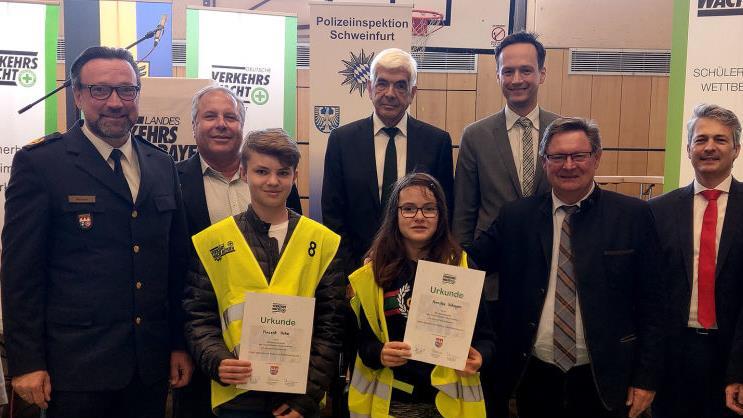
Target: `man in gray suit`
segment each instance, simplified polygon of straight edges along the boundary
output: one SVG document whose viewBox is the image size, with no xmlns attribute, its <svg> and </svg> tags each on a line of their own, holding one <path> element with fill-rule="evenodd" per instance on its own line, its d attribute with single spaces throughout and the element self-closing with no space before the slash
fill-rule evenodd
<svg viewBox="0 0 743 418">
<path fill-rule="evenodd" d="M 545 59 L 546 51 L 536 35 L 528 32 L 518 32 L 508 36 L 496 47 L 497 79 L 507 103 L 503 110 L 471 124 L 464 129 L 455 174 L 455 205 L 453 215 L 453 231 L 456 239 L 465 246 L 470 244 L 493 223 L 503 205 L 514 200 L 547 191 L 549 187 L 537 158 L 538 145 L 545 128 L 559 116 L 541 109 L 537 104 L 539 87 L 544 81 L 546 76 Z M 484 296 L 491 315 L 497 320 L 497 297 L 498 293 L 497 276 L 493 274 L 486 277 Z M 502 405 L 506 402 L 492 402 L 488 403 L 488 416 L 502 416 L 507 412 L 493 410 L 493 404 Z M 495 391 L 485 370 L 483 382 L 487 392 Z"/>
<path fill-rule="evenodd" d="M 534 33 L 519 32 L 507 36 L 495 50 L 497 65 L 497 79 L 507 103 L 503 110 L 471 124 L 464 129 L 455 175 L 455 208 L 453 218 L 453 228 L 455 236 L 462 244 L 470 243 L 495 220 L 502 205 L 508 202 L 550 189 L 537 158 L 537 147 L 544 130 L 558 115 L 540 109 L 537 102 L 539 87 L 546 79 L 545 49 Z"/>
</svg>

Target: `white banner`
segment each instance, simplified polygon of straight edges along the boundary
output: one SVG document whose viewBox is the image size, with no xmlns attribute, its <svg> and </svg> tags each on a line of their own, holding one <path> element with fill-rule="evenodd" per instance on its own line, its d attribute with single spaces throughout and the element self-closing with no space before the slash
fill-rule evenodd
<svg viewBox="0 0 743 418">
<path fill-rule="evenodd" d="M 58 34 L 59 6 L 39 4 L 0 2 L 0 98 L 0 124 L 3 133 L 0 146 L 0 217 L 4 220 L 4 198 L 14 155 L 24 145 L 35 139 L 57 130 L 57 96 L 52 96 L 19 116 L 18 110 L 43 96 L 56 87 L 56 42 Z"/>
<path fill-rule="evenodd" d="M 133 132 L 164 150 L 177 162 L 187 159 L 196 152 L 195 140 L 193 136 L 191 116 L 192 99 L 194 94 L 202 88 L 214 83 L 211 79 L 155 78 L 141 78 L 142 86 L 139 110 L 139 118 Z"/>
<path fill-rule="evenodd" d="M 310 217 L 321 220 L 321 194 L 325 151 L 329 132 L 338 126 L 372 115 L 373 107 L 366 90 L 366 84 L 369 79 L 371 62 L 377 52 L 393 47 L 409 50 L 411 41 L 411 19 L 412 5 L 355 3 L 310 2 L 310 35 L 313 51 L 310 57 L 310 111 L 309 120 L 313 121 L 310 127 Z"/>
<path fill-rule="evenodd" d="M 743 120 L 743 49 L 737 40 L 743 39 L 743 5 L 739 2 L 728 2 L 712 0 L 676 0 L 676 15 L 680 20 L 674 22 L 673 57 L 669 102 L 669 135 L 667 143 L 666 176 L 667 190 L 687 184 L 694 178 L 694 172 L 686 153 L 687 135 L 685 124 L 695 106 L 701 103 L 713 103 L 732 110 L 739 118 Z M 738 163 L 733 169 L 733 175 L 739 179 L 743 178 L 743 164 Z M 673 64 L 682 62 L 685 55 L 685 66 Z M 688 21 L 688 29 L 683 32 L 683 27 Z M 678 181 L 674 182 L 676 173 L 678 173 Z M 683 101 L 683 108 L 678 107 Z"/>
<path fill-rule="evenodd" d="M 294 137 L 296 117 L 296 16 L 266 14 L 251 12 L 209 10 L 189 8 L 187 12 L 187 76 L 212 79 L 235 92 L 243 100 L 246 111 L 246 130 L 282 127 Z"/>
</svg>

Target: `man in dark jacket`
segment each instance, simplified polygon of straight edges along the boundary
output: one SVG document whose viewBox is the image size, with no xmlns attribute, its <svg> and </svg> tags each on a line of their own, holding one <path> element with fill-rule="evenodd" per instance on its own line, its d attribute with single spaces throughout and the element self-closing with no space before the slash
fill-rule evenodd
<svg viewBox="0 0 743 418">
<path fill-rule="evenodd" d="M 247 179 L 251 194 L 251 203 L 246 212 L 218 222 L 193 238 L 198 257 L 189 273 L 184 308 L 187 313 L 186 338 L 200 368 L 212 378 L 212 406 L 219 416 L 240 417 L 264 417 L 274 415 L 290 418 L 319 416 L 319 404 L 328 388 L 337 363 L 341 330 L 337 309 L 343 298 L 341 266 L 336 255 L 340 238 L 327 228 L 286 208 L 286 200 L 295 179 L 299 153 L 295 142 L 279 129 L 253 132 L 247 137 L 241 151 L 243 177 Z M 308 378 L 307 392 L 303 395 L 238 390 L 235 385 L 246 383 L 253 373 L 251 359 L 237 359 L 236 352 L 241 335 L 228 326 L 233 321 L 225 304 L 234 301 L 233 295 L 244 295 L 246 290 L 259 289 L 264 292 L 312 296 L 316 299 Z M 205 243 L 207 236 L 226 242 L 229 249 L 220 252 L 219 268 L 215 271 L 214 245 Z M 248 260 L 244 268 L 235 266 L 241 261 Z M 309 269 L 313 264 L 323 266 L 315 270 Z M 242 320 L 241 315 L 233 320 Z"/>
</svg>

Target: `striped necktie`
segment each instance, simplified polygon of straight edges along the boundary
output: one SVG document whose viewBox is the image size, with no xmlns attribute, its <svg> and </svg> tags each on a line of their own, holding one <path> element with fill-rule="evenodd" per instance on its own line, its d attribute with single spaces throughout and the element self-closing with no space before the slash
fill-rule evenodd
<svg viewBox="0 0 743 418">
<path fill-rule="evenodd" d="M 574 258 L 571 246 L 571 234 L 570 219 L 572 215 L 578 208 L 577 206 L 561 206 L 566 213 L 561 228 L 555 293 L 554 332 L 554 362 L 565 373 L 576 364 L 576 302 L 577 298 L 574 269 Z"/>
</svg>

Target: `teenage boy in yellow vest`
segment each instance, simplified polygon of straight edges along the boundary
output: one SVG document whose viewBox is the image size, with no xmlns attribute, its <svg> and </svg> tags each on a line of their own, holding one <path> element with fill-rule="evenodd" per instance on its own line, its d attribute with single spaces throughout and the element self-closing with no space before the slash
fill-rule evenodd
<svg viewBox="0 0 743 418">
<path fill-rule="evenodd" d="M 344 299 L 341 267 L 336 255 L 340 237 L 317 222 L 297 214 L 286 207 L 286 200 L 297 176 L 297 166 L 300 156 L 296 143 L 281 128 L 249 132 L 241 148 L 241 174 L 250 187 L 251 203 L 245 212 L 216 223 L 193 237 L 197 257 L 188 276 L 184 306 L 186 313 L 186 339 L 198 365 L 212 380 L 212 407 L 219 417 L 239 418 L 272 417 L 294 418 L 319 416 L 320 404 L 327 390 L 337 363 L 341 330 L 337 308 Z M 238 390 L 235 385 L 246 383 L 252 372 L 250 359 L 237 360 L 244 296 L 247 291 L 253 291 L 303 296 L 316 298 L 307 390 L 305 395 Z"/>
</svg>

